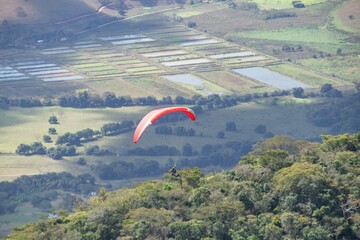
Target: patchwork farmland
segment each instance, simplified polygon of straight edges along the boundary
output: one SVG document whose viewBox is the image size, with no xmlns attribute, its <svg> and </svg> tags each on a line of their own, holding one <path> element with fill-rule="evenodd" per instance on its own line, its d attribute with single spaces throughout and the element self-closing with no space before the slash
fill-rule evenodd
<svg viewBox="0 0 360 240">
<path fill-rule="evenodd" d="M 183 26 L 172 26 L 142 31 L 141 34 L 129 31 L 91 37 L 62 46 L 43 49 L 27 50 L 25 56 L 20 56 L 11 60 L 5 58 L 1 59 L 0 74 L 1 94 L 6 95 L 6 87 L 15 85 L 20 86 L 24 83 L 40 86 L 45 83 L 80 83 L 84 86 L 100 94 L 106 91 L 113 91 L 117 94 L 134 96 L 153 95 L 160 97 L 166 95 L 178 95 L 191 96 L 195 94 L 207 95 L 213 93 L 222 94 L 264 92 L 278 89 L 278 85 L 272 85 L 271 81 L 253 78 L 239 70 L 243 68 L 250 69 L 260 69 L 250 67 L 261 67 L 270 72 L 270 66 L 287 65 L 274 58 L 209 35 Z M 300 86 L 305 86 L 302 82 L 306 81 L 307 87 L 318 87 L 317 83 L 312 84 L 302 78 L 300 73 L 295 80 L 290 78 L 293 76 L 284 76 L 285 80 L 298 82 Z M 182 74 L 182 82 L 170 80 L 172 75 L 176 78 L 177 74 Z M 202 84 L 192 83 L 195 78 L 201 78 Z M 339 85 L 343 84 L 340 80 L 334 84 Z M 276 76 L 285 74 L 278 72 Z M 105 82 L 111 80 L 111 85 Z M 284 85 L 293 87 L 298 85 L 288 85 Z M 109 89 L 105 86 L 113 86 Z"/>
</svg>

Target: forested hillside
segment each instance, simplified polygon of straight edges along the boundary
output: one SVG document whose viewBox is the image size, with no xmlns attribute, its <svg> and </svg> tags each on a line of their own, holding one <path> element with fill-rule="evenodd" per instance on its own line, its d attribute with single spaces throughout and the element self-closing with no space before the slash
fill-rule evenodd
<svg viewBox="0 0 360 240">
<path fill-rule="evenodd" d="M 295 141 L 283 136 L 277 136 L 256 144 L 248 155 L 242 158 L 236 167 L 229 171 L 204 175 L 199 168 L 178 170 L 179 177 L 165 174 L 163 181 L 151 181 L 142 183 L 131 189 L 123 189 L 111 192 L 101 189 L 86 205 L 78 205 L 74 213 L 58 212 L 55 218 L 47 219 L 18 228 L 8 239 L 209 239 L 322 239 L 360 239 L 360 132 L 354 135 L 346 134 L 335 136 L 323 136 L 322 143 Z"/>
</svg>

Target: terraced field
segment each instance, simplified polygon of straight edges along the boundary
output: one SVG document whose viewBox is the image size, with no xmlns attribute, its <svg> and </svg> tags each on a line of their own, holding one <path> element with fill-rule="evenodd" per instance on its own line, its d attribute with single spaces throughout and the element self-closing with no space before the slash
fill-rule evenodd
<svg viewBox="0 0 360 240">
<path fill-rule="evenodd" d="M 86 38 L 66 45 L 38 50 L 29 50 L 25 57 L 2 59 L 4 63 L 0 67 L 0 82 L 1 86 L 0 95 L 6 95 L 7 86 L 11 86 L 19 80 L 41 88 L 43 84 L 57 82 L 65 85 L 70 82 L 80 83 L 98 94 L 108 91 L 112 91 L 119 95 L 143 96 L 143 94 L 150 94 L 159 97 L 172 94 L 188 96 L 195 94 L 207 95 L 213 93 L 224 94 L 254 92 L 259 92 L 275 90 L 275 86 L 268 85 L 263 81 L 258 81 L 241 74 L 233 74 L 234 69 L 257 67 L 267 68 L 267 66 L 280 64 L 279 60 L 251 49 L 231 43 L 202 32 L 177 25 L 175 26 L 149 29 L 139 33 L 128 31 L 124 32 L 120 31 Z M 204 84 L 195 87 L 190 84 L 164 80 L 164 76 L 172 76 L 177 74 L 191 74 L 195 77 L 203 78 Z M 215 79 L 211 76 L 214 72 L 223 79 Z M 145 83 L 148 88 L 144 91 L 139 83 Z M 312 84 L 305 80 L 310 87 L 319 85 Z M 160 85 L 163 90 L 158 92 Z M 17 85 L 21 90 L 21 83 Z M 296 80 L 301 82 L 302 78 Z M 281 73 L 286 75 L 286 71 Z"/>
</svg>

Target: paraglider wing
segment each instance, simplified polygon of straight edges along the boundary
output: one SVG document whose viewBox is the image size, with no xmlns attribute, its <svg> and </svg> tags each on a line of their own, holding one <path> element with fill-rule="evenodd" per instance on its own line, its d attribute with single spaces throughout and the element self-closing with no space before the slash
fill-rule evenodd
<svg viewBox="0 0 360 240">
<path fill-rule="evenodd" d="M 196 116 L 193 110 L 189 108 L 185 107 L 166 107 L 168 108 L 163 108 L 154 110 L 145 115 L 138 125 L 134 133 L 134 143 L 137 143 L 141 136 L 147 128 L 162 116 L 168 114 L 176 112 L 181 112 L 185 113 L 193 122 L 196 118 Z"/>
</svg>

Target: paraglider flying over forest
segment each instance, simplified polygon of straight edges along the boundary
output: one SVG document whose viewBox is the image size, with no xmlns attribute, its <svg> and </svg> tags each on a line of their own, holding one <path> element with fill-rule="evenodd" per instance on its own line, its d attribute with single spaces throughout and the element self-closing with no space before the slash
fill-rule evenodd
<svg viewBox="0 0 360 240">
<path fill-rule="evenodd" d="M 136 143 L 137 143 L 144 132 L 149 126 L 155 122 L 161 117 L 167 114 L 169 114 L 177 112 L 182 112 L 188 116 L 192 121 L 196 121 L 196 116 L 193 110 L 187 107 L 167 107 L 165 108 L 157 109 L 150 112 L 143 117 L 135 130 L 133 139 L 135 144 Z"/>
</svg>

